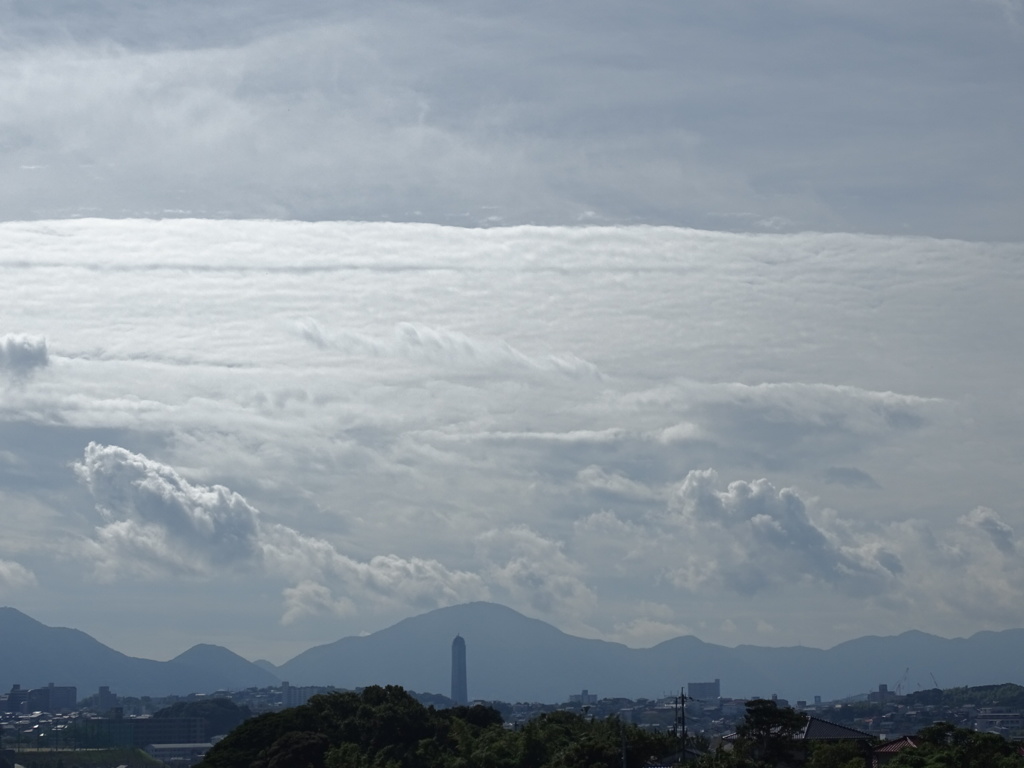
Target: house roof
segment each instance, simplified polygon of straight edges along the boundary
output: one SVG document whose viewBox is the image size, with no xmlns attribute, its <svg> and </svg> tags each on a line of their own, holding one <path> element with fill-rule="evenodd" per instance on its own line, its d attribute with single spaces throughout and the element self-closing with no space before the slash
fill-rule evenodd
<svg viewBox="0 0 1024 768">
<path fill-rule="evenodd" d="M 876 737 L 872 734 L 811 716 L 808 720 L 804 732 L 796 738 L 806 740 L 875 740 Z"/>
<path fill-rule="evenodd" d="M 889 741 L 875 748 L 874 752 L 881 753 L 895 753 L 907 748 L 915 748 L 918 746 L 915 740 L 909 736 L 903 736 L 903 737 Z"/>
</svg>

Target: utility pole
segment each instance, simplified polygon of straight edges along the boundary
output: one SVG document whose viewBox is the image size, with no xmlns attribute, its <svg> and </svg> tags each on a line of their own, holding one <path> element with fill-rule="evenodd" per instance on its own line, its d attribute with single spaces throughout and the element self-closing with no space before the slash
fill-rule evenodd
<svg viewBox="0 0 1024 768">
<path fill-rule="evenodd" d="M 680 690 L 680 695 L 677 699 L 678 705 L 678 710 L 677 725 L 681 747 L 681 762 L 687 761 L 687 739 L 686 722 L 685 705 L 687 701 L 696 701 L 698 700 L 686 695 L 682 686 Z"/>
<path fill-rule="evenodd" d="M 682 750 L 681 761 L 685 762 L 687 758 L 686 750 L 687 746 L 686 718 L 685 711 L 685 705 L 687 698 L 682 687 L 680 688 L 680 717 L 681 739 Z"/>
</svg>

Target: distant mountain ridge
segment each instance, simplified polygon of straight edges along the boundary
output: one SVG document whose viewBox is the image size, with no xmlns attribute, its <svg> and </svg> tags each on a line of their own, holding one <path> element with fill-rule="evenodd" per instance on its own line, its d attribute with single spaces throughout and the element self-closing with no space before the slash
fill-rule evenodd
<svg viewBox="0 0 1024 768">
<path fill-rule="evenodd" d="M 448 694 L 450 681 L 451 640 L 459 633 L 466 641 L 470 698 L 491 700 L 560 702 L 585 688 L 602 697 L 651 698 L 678 691 L 685 683 L 720 679 L 723 697 L 779 696 L 794 701 L 819 695 L 826 701 L 869 692 L 886 683 L 891 691 L 902 678 L 907 690 L 933 687 L 934 680 L 948 687 L 1024 681 L 1024 629 L 977 633 L 969 638 L 946 639 L 913 630 L 894 637 L 861 637 L 826 650 L 802 647 L 773 648 L 745 645 L 732 648 L 706 643 L 693 636 L 677 637 L 647 649 L 635 649 L 616 643 L 571 636 L 546 623 L 497 604 L 480 602 L 446 607 L 406 619 L 370 635 L 344 638 L 311 648 L 278 667 L 266 661 L 250 662 L 220 646 L 198 644 L 168 663 L 124 656 L 77 630 L 47 627 L 12 608 L 0 608 L 0 691 L 15 683 L 34 688 L 49 683 L 78 685 L 81 698 L 95 692 L 101 684 L 122 695 L 164 695 L 275 685 L 286 679 L 293 685 L 332 685 L 349 689 L 374 684 L 399 684 L 411 690 Z"/>
<path fill-rule="evenodd" d="M 11 607 L 0 607 L 0 691 L 5 692 L 15 683 L 27 688 L 43 687 L 49 683 L 77 686 L 80 699 L 96 693 L 100 686 L 108 685 L 115 694 L 133 696 L 182 694 L 223 689 L 239 689 L 256 685 L 276 685 L 279 681 L 273 674 L 254 665 L 228 650 L 214 646 L 197 646 L 171 661 L 163 662 L 127 656 L 106 646 L 80 630 L 47 626 Z"/>
<path fill-rule="evenodd" d="M 907 685 L 925 681 L 931 688 L 931 674 L 948 686 L 1024 681 L 1024 660 L 1019 650 L 1024 642 L 1024 630 L 979 633 L 971 638 L 949 640 L 914 630 L 895 637 L 863 637 L 827 650 L 803 647 L 774 648 L 744 645 L 733 648 L 706 643 L 691 635 L 675 638 L 646 649 L 632 649 L 620 644 L 572 637 L 541 621 L 529 619 L 504 606 L 487 603 L 473 603 L 438 609 L 364 637 L 350 637 L 310 649 L 277 668 L 278 674 L 294 684 L 327 683 L 345 687 L 391 682 L 417 690 L 448 691 L 450 643 L 457 633 L 466 638 L 470 697 L 485 699 L 560 702 L 585 688 L 599 696 L 654 697 L 679 690 L 684 683 L 720 679 L 723 697 L 779 696 L 793 701 L 821 696 L 826 701 L 866 693 L 883 683 L 893 689 L 908 667 L 919 672 Z"/>
</svg>

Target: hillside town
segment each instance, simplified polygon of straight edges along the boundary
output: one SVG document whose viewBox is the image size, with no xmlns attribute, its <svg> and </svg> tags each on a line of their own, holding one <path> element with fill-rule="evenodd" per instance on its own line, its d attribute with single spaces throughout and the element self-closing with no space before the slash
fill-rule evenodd
<svg viewBox="0 0 1024 768">
<path fill-rule="evenodd" d="M 333 686 L 291 686 L 286 682 L 280 686 L 165 697 L 124 697 L 105 687 L 79 701 L 75 687 L 52 685 L 28 690 L 17 684 L 0 697 L 0 722 L 2 726 L 1 754 L 7 765 L 41 765 L 39 759 L 48 754 L 119 748 L 138 749 L 166 765 L 191 766 L 199 762 L 209 749 L 235 727 L 255 715 L 278 712 L 305 704 L 316 695 L 337 692 Z M 873 744 L 874 749 L 891 744 L 913 744 L 913 736 L 939 722 L 955 728 L 998 735 L 1012 742 L 1024 740 L 1024 687 L 1010 684 L 941 690 L 936 688 L 903 695 L 880 685 L 875 691 L 843 701 L 788 701 L 769 694 L 762 700 L 781 711 L 791 709 L 806 716 L 805 738 L 812 739 L 814 730 Z M 506 729 L 521 729 L 534 719 L 563 711 L 590 721 L 616 720 L 650 732 L 684 737 L 691 758 L 728 746 L 748 711 L 749 699 L 720 697 L 720 679 L 712 682 L 691 682 L 674 694 L 634 699 L 601 696 L 586 689 L 567 695 L 561 704 L 489 701 L 471 701 L 498 711 Z M 456 703 L 440 694 L 413 694 L 422 705 L 442 710 Z"/>
</svg>

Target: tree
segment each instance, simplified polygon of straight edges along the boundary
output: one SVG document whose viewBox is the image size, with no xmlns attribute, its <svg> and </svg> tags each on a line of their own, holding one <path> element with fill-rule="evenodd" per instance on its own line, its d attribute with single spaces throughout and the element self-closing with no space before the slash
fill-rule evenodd
<svg viewBox="0 0 1024 768">
<path fill-rule="evenodd" d="M 754 699 L 745 703 L 746 711 L 743 722 L 737 727 L 737 747 L 741 754 L 773 766 L 790 758 L 794 737 L 803 730 L 807 722 L 807 715 L 788 707 L 780 708 L 774 700 Z"/>
<path fill-rule="evenodd" d="M 651 756 L 663 755 L 671 751 L 676 741 L 669 735 L 651 733 L 613 718 L 592 721 L 570 712 L 555 712 L 537 718 L 518 730 L 505 730 L 499 712 L 488 707 L 458 707 L 440 711 L 423 706 L 400 687 L 373 687 L 359 693 L 341 692 L 313 697 L 307 704 L 246 720 L 208 752 L 201 768 L 601 768 L 622 766 L 624 753 L 626 768 L 641 768 Z"/>
<path fill-rule="evenodd" d="M 805 768 L 863 768 L 865 764 L 865 750 L 870 754 L 870 748 L 861 742 L 844 740 L 835 742 L 820 742 L 814 745 Z"/>
<path fill-rule="evenodd" d="M 957 727 L 949 723 L 941 722 L 922 729 L 918 734 L 919 748 L 903 750 L 887 764 L 893 768 L 1024 768 L 1024 758 L 1019 754 L 1015 745 L 997 734 L 981 733 Z"/>
<path fill-rule="evenodd" d="M 228 733 L 248 718 L 252 717 L 252 713 L 247 706 L 240 706 L 225 697 L 198 701 L 179 701 L 154 713 L 152 718 L 199 718 L 205 721 L 206 738 Z"/>
</svg>

